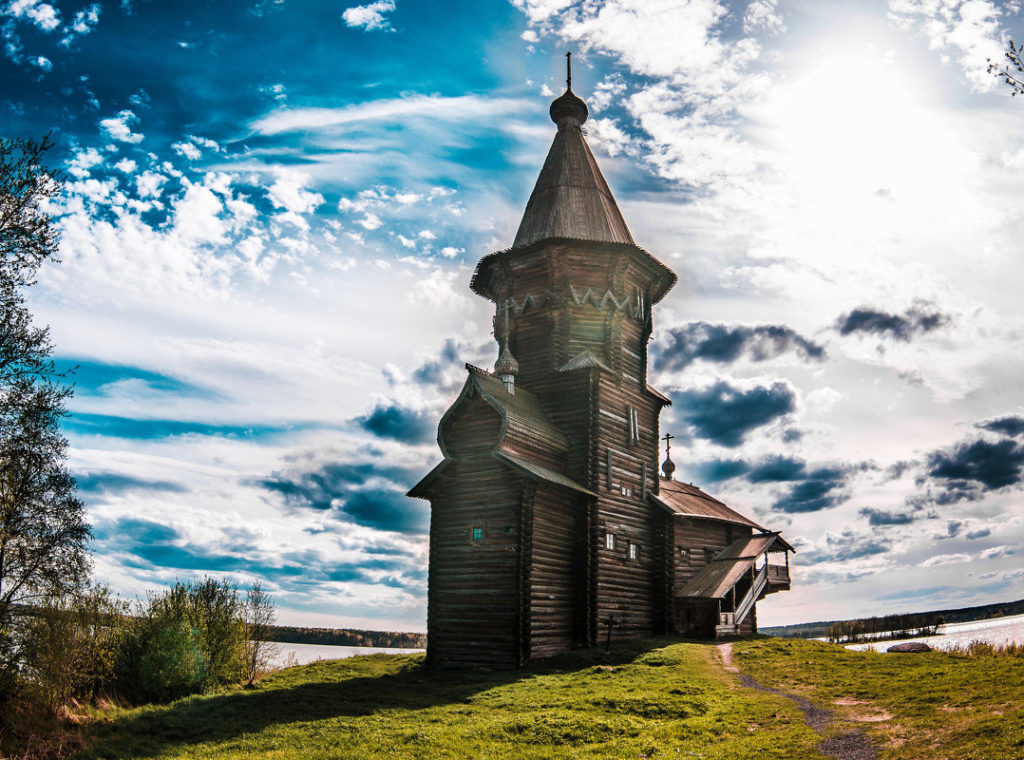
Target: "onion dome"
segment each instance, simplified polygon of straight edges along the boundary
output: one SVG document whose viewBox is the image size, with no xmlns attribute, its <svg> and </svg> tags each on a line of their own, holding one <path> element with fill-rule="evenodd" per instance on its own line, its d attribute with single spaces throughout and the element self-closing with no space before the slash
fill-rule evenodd
<svg viewBox="0 0 1024 760">
<path fill-rule="evenodd" d="M 662 469 L 664 476 L 668 479 L 672 479 L 676 467 L 675 465 L 668 455 L 667 455 L 665 460 L 662 464 Z"/>
<path fill-rule="evenodd" d="M 502 350 L 495 364 L 495 372 L 499 377 L 506 376 L 516 376 L 519 372 L 519 365 L 517 361 L 511 353 L 507 345 L 505 345 Z"/>
<path fill-rule="evenodd" d="M 573 93 L 570 87 L 562 95 L 552 102 L 549 111 L 551 118 L 560 128 L 571 126 L 579 127 L 588 119 L 589 111 L 584 101 Z"/>
</svg>

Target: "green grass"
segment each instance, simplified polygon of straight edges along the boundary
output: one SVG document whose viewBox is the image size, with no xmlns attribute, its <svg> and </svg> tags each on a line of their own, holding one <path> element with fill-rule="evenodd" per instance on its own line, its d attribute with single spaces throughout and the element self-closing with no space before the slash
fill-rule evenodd
<svg viewBox="0 0 1024 760">
<path fill-rule="evenodd" d="M 950 653 L 896 654 L 851 651 L 819 641 L 763 639 L 735 643 L 733 654 L 735 664 L 762 684 L 803 696 L 817 704 L 834 710 L 839 718 L 892 717 L 888 720 L 861 723 L 863 730 L 875 740 L 881 760 L 1021 760 L 1024 756 L 1024 657 L 982 653 L 973 657 Z"/>
<path fill-rule="evenodd" d="M 823 758 L 814 748 L 821 739 L 805 726 L 801 715 L 789 699 L 747 689 L 716 663 L 713 648 L 705 644 L 646 641 L 617 645 L 608 655 L 601 651 L 576 652 L 519 672 L 433 671 L 423 667 L 421 656 L 369 656 L 292 668 L 264 680 L 257 688 L 184 699 L 168 705 L 109 712 L 109 722 L 94 722 L 87 736 L 90 747 L 80 758 L 340 758 L 353 759 L 421 758 L 428 759 L 669 758 L 813 760 Z"/>
</svg>

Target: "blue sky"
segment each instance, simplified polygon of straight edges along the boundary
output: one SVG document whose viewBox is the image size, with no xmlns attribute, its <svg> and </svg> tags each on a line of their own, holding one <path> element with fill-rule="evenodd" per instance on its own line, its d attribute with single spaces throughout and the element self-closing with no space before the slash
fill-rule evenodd
<svg viewBox="0 0 1024 760">
<path fill-rule="evenodd" d="M 0 120 L 7 135 L 53 135 L 69 188 L 54 210 L 62 226 L 61 263 L 48 265 L 31 295 L 37 319 L 50 325 L 61 367 L 78 366 L 66 434 L 95 533 L 95 576 L 129 597 L 205 572 L 270 586 L 285 623 L 420 630 L 425 626 L 426 504 L 403 495 L 436 461 L 435 424 L 462 384 L 464 361 L 488 367 L 496 357 L 487 304 L 467 289 L 477 259 L 509 245 L 553 134 L 547 105 L 563 86 L 565 49 L 574 50 L 574 85 L 592 109 L 587 135 L 637 242 L 671 265 L 681 280 L 655 312 L 651 380 L 674 399 L 662 426 L 677 435 L 676 472 L 785 534 L 798 547 L 795 591 L 763 603 L 762 624 L 982 603 L 1024 596 L 1022 485 L 1024 481 L 1024 325 L 1019 304 L 1024 185 L 1024 105 L 986 71 L 986 61 L 1024 34 L 1020 4 L 970 0 L 821 3 L 650 0 L 336 3 L 277 0 L 211 4 L 5 0 L 0 5 Z"/>
</svg>

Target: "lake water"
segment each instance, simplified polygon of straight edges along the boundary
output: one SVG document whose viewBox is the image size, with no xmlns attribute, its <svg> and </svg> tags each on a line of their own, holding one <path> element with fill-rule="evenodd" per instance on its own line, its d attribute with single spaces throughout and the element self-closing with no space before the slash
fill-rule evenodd
<svg viewBox="0 0 1024 760">
<path fill-rule="evenodd" d="M 898 641 L 885 641 L 848 645 L 847 649 L 884 651 L 892 645 L 906 641 L 920 641 L 936 649 L 947 649 L 965 646 L 973 641 L 981 641 L 997 645 L 1003 645 L 1012 643 L 1024 644 L 1024 614 L 1005 617 L 940 626 L 938 635 L 917 637 Z"/>
<path fill-rule="evenodd" d="M 342 659 L 355 656 L 379 653 L 392 654 L 407 654 L 424 652 L 424 649 L 352 646 L 317 645 L 293 643 L 275 643 L 276 651 L 270 660 L 272 667 L 282 667 L 288 664 L 305 664 L 319 660 Z M 294 655 L 294 661 L 289 663 L 290 655 Z"/>
<path fill-rule="evenodd" d="M 998 645 L 1011 643 L 1024 644 L 1024 615 L 1014 616 L 940 626 L 940 634 L 897 641 L 886 641 L 848 645 L 848 649 L 884 651 L 891 645 L 904 641 L 921 641 L 937 649 L 946 649 L 966 645 L 976 640 Z M 389 648 L 276 643 L 277 651 L 270 661 L 274 667 L 281 667 L 289 663 L 290 656 L 294 655 L 293 664 L 305 664 L 319 660 L 331 660 L 376 653 L 395 654 L 423 653 L 424 649 Z"/>
</svg>

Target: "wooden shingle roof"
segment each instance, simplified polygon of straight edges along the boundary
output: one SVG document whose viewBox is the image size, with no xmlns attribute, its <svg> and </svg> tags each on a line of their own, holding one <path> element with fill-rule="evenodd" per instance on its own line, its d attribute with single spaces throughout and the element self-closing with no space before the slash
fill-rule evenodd
<svg viewBox="0 0 1024 760">
<path fill-rule="evenodd" d="M 761 531 L 767 530 L 751 519 L 744 516 L 695 486 L 666 478 L 659 478 L 659 494 L 650 494 L 650 498 L 657 504 L 677 515 L 693 518 L 704 518 L 750 526 Z"/>
<path fill-rule="evenodd" d="M 560 238 L 630 244 L 634 241 L 579 126 L 563 125 L 558 129 L 525 211 L 512 248 L 523 247 L 547 238 Z"/>
<path fill-rule="evenodd" d="M 754 564 L 760 555 L 769 551 L 784 551 L 793 549 L 776 533 L 766 533 L 737 540 L 724 549 L 676 594 L 680 597 L 716 599 L 724 597 L 729 591 Z"/>
</svg>

